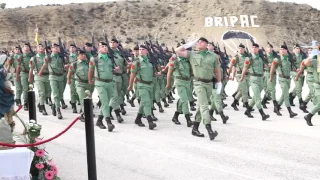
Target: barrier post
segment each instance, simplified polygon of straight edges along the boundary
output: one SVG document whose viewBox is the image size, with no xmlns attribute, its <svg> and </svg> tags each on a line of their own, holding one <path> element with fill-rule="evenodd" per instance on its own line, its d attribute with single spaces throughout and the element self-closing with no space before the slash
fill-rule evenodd
<svg viewBox="0 0 320 180">
<path fill-rule="evenodd" d="M 88 90 L 86 90 L 86 97 L 84 100 L 84 107 L 85 123 L 86 141 L 87 159 L 88 179 L 89 180 L 97 180 L 96 165 L 95 146 L 94 130 L 93 117 L 93 105 L 92 100 L 90 97 L 90 91 Z"/>
<path fill-rule="evenodd" d="M 33 85 L 29 85 L 28 97 L 28 101 L 29 115 L 29 121 L 32 120 L 36 121 L 37 123 L 36 111 L 35 92 L 33 90 Z"/>
</svg>

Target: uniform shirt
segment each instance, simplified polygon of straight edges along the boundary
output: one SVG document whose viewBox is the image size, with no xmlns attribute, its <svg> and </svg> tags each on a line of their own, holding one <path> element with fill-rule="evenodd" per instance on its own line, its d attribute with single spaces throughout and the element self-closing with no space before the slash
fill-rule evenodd
<svg viewBox="0 0 320 180">
<path fill-rule="evenodd" d="M 75 83 L 76 85 L 80 85 L 87 86 L 88 84 L 88 76 L 89 66 L 87 61 L 85 60 L 77 60 L 77 61 L 73 63 L 73 64 L 69 66 L 69 72 L 70 72 L 75 75 L 74 76 L 76 81 Z"/>
<path fill-rule="evenodd" d="M 29 64 L 31 57 L 32 57 L 30 53 L 26 53 L 28 54 L 19 55 L 21 56 L 18 58 L 17 57 L 17 61 L 20 66 L 20 72 L 23 73 L 29 73 Z"/>
<path fill-rule="evenodd" d="M 126 73 L 125 70 L 124 61 L 125 61 L 120 55 L 118 52 L 119 51 L 114 51 L 114 58 L 116 66 L 117 66 L 121 69 L 116 73 L 114 73 L 113 80 L 116 82 L 121 82 L 122 80 L 122 74 L 125 73 Z M 121 74 L 120 76 L 117 74 Z"/>
<path fill-rule="evenodd" d="M 276 69 L 278 74 L 286 76 L 290 76 L 291 67 L 291 63 L 290 63 L 288 55 L 282 56 L 284 55 L 280 55 L 280 57 L 276 58 L 273 60 L 273 64 L 275 65 L 277 69 Z"/>
<path fill-rule="evenodd" d="M 206 50 L 202 52 L 188 51 L 187 52 L 187 59 L 189 59 L 193 72 L 194 76 L 198 78 L 203 79 L 211 80 L 214 76 L 214 69 L 219 66 L 218 62 L 218 58 L 216 54 L 207 50 Z"/>
<path fill-rule="evenodd" d="M 237 74 L 241 74 L 242 72 L 242 68 L 243 70 L 245 59 L 248 58 L 244 55 L 246 54 L 242 54 L 238 53 L 237 55 L 232 58 L 231 63 L 233 65 L 236 67 Z"/>
<path fill-rule="evenodd" d="M 246 67 L 248 67 L 248 71 L 250 74 L 263 75 L 264 70 L 263 61 L 261 57 L 260 58 L 259 54 L 252 54 L 252 57 L 250 58 L 246 58 L 244 65 Z"/>
<path fill-rule="evenodd" d="M 45 59 L 45 63 L 48 67 L 49 73 L 49 80 L 54 80 L 61 81 L 65 78 L 63 76 L 64 70 L 64 66 L 63 59 L 58 55 L 60 54 L 53 54 L 53 53 L 47 58 L 49 59 Z M 56 75 L 52 74 L 54 73 L 58 75 Z"/>
<path fill-rule="evenodd" d="M 190 64 L 189 60 L 183 57 L 173 58 L 173 56 L 170 60 L 169 65 L 169 69 L 172 69 L 173 71 L 173 76 L 176 77 L 190 78 L 191 77 L 190 72 Z M 177 79 L 175 80 L 180 80 L 178 79 Z"/>
<path fill-rule="evenodd" d="M 136 78 L 144 81 L 151 82 L 153 79 L 153 67 L 149 60 L 146 56 L 143 57 L 141 56 L 140 55 L 132 65 L 131 68 L 131 72 L 135 74 L 136 74 Z"/>
<path fill-rule="evenodd" d="M 264 71 L 270 72 L 270 68 L 272 63 L 274 59 L 275 58 L 276 58 L 272 52 L 265 54 L 267 55 L 268 65 L 268 66 L 264 68 L 266 70 Z"/>
<path fill-rule="evenodd" d="M 40 80 L 41 82 L 41 80 L 46 81 L 48 80 L 49 70 L 48 72 L 48 67 L 43 70 L 43 72 L 42 76 L 38 76 L 38 74 L 41 69 L 45 63 L 45 59 L 47 59 L 46 55 L 44 54 L 37 54 L 37 55 L 31 58 L 29 64 L 29 68 L 30 68 L 34 69 L 35 75 L 35 80 Z"/>
<path fill-rule="evenodd" d="M 99 54 L 95 59 L 91 59 L 89 64 L 89 68 L 94 69 L 94 74 L 95 78 L 99 78 L 105 80 L 112 80 L 113 78 L 113 65 L 110 58 L 109 58 L 107 54 Z M 95 85 L 102 85 L 106 83 L 107 82 L 104 82 L 96 80 L 95 83 Z"/>
<path fill-rule="evenodd" d="M 74 54 L 70 53 L 70 55 L 68 57 L 68 61 L 69 65 L 70 65 L 75 62 L 77 61 L 77 54 Z M 74 76 L 72 73 L 71 78 L 73 80 L 74 80 Z"/>
</svg>

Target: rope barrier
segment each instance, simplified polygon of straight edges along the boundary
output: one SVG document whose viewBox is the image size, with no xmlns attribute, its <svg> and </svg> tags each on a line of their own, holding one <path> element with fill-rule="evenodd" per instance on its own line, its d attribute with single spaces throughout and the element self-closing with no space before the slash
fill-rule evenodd
<svg viewBox="0 0 320 180">
<path fill-rule="evenodd" d="M 29 144 L 9 144 L 1 142 L 0 141 L 0 146 L 11 147 L 15 148 L 16 147 L 31 147 L 38 146 L 42 144 L 44 144 L 53 140 L 59 137 L 69 130 L 80 118 L 81 117 L 76 117 L 78 118 L 74 119 L 72 123 L 66 128 L 61 132 L 53 137 L 43 141 L 37 143 Z M 20 107 L 19 111 L 21 109 Z"/>
</svg>

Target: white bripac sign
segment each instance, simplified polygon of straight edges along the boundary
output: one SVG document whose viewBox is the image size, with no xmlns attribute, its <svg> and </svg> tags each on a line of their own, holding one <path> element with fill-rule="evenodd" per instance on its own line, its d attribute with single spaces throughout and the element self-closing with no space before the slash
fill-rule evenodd
<svg viewBox="0 0 320 180">
<path fill-rule="evenodd" d="M 205 17 L 205 27 L 235 27 L 237 24 L 239 20 L 241 27 L 250 27 L 257 28 L 261 26 L 256 24 L 255 23 L 255 19 L 259 18 L 255 15 L 240 15 L 239 17 L 237 16 L 230 16 L 218 17 L 220 16 L 212 17 Z"/>
</svg>

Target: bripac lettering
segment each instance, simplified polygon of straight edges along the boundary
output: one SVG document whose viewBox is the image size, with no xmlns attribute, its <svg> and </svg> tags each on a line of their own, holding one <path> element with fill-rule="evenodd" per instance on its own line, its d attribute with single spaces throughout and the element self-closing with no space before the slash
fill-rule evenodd
<svg viewBox="0 0 320 180">
<path fill-rule="evenodd" d="M 250 27 L 257 28 L 261 26 L 255 23 L 255 22 L 258 17 L 255 15 L 240 15 L 238 16 L 226 16 L 220 17 L 222 16 L 210 17 L 205 17 L 205 27 L 234 27 L 238 25 L 239 25 L 242 27 Z"/>
</svg>

